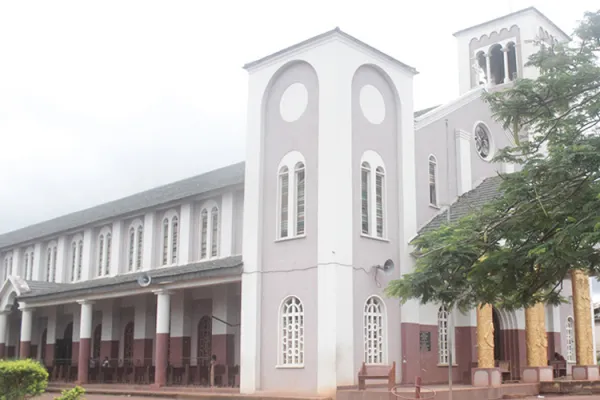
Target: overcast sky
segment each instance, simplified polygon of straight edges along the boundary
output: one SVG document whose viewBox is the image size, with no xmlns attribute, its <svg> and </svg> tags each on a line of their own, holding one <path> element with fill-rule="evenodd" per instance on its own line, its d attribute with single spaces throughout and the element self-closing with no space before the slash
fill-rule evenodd
<svg viewBox="0 0 600 400">
<path fill-rule="evenodd" d="M 456 45 L 452 32 L 534 4 L 569 34 L 584 11 L 598 6 L 597 0 L 556 1 L 482 0 L 376 1 L 283 0 L 197 1 L 16 1 L 0 0 L 0 233 L 235 162 L 244 160 L 247 75 L 241 65 L 338 26 L 347 32 L 421 71 L 415 81 L 415 106 L 421 108 L 449 101 L 458 93 Z"/>
</svg>

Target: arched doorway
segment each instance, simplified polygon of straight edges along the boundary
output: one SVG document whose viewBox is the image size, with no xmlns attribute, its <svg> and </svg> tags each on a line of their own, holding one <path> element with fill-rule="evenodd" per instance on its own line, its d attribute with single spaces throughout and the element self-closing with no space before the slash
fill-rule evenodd
<svg viewBox="0 0 600 400">
<path fill-rule="evenodd" d="M 98 324 L 94 330 L 93 341 L 92 353 L 91 357 L 96 361 L 100 360 L 101 339 L 102 333 L 102 325 Z"/>
<path fill-rule="evenodd" d="M 494 339 L 494 359 L 498 361 L 505 359 L 504 354 L 504 350 L 502 340 L 503 335 L 501 330 L 500 317 L 498 312 L 494 307 L 493 312 L 493 317 Z"/>
<path fill-rule="evenodd" d="M 73 324 L 71 321 L 66 327 L 64 331 L 63 339 L 57 339 L 55 344 L 56 364 L 71 365 L 72 349 L 72 340 L 73 328 Z"/>
<path fill-rule="evenodd" d="M 198 334 L 197 338 L 197 349 L 198 365 L 202 366 L 206 366 L 210 365 L 210 359 L 212 352 L 212 318 L 209 316 L 203 316 L 199 321 L 197 330 Z"/>
<path fill-rule="evenodd" d="M 40 351 L 40 358 L 43 364 L 45 365 L 46 354 L 47 336 L 47 330 L 45 329 L 42 334 L 41 336 L 40 343 L 41 348 Z"/>
<path fill-rule="evenodd" d="M 133 322 L 129 322 L 126 326 L 124 332 L 124 336 L 123 341 L 124 345 L 123 350 L 124 348 L 123 356 L 124 362 L 130 364 L 133 360 L 133 352 L 134 330 L 134 326 Z"/>
</svg>

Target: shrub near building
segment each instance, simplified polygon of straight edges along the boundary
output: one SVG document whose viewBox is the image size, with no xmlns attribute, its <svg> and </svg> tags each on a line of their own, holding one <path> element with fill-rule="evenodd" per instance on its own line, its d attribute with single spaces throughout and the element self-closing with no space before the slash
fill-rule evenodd
<svg viewBox="0 0 600 400">
<path fill-rule="evenodd" d="M 48 372 L 39 362 L 31 360 L 2 360 L 0 363 L 0 400 L 20 400 L 39 395 L 45 391 L 48 381 Z"/>
</svg>

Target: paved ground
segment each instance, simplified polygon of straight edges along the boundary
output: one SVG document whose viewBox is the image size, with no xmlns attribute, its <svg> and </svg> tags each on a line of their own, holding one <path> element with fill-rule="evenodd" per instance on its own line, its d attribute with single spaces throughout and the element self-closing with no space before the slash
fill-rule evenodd
<svg viewBox="0 0 600 400">
<path fill-rule="evenodd" d="M 103 395 L 87 394 L 83 396 L 87 400 L 125 400 L 123 399 L 132 400 L 146 400 L 159 399 L 163 400 L 168 399 L 174 399 L 172 398 L 164 397 L 159 398 L 155 397 L 154 398 L 150 397 L 139 397 L 123 396 Z M 58 393 L 46 393 L 43 395 L 34 399 L 38 400 L 52 400 L 60 394 Z"/>
</svg>

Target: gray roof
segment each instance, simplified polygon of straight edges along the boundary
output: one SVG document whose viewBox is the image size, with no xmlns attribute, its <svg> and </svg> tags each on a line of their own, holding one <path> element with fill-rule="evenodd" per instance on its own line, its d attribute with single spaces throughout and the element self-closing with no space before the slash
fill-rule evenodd
<svg viewBox="0 0 600 400">
<path fill-rule="evenodd" d="M 450 207 L 450 222 L 452 223 L 457 221 L 471 212 L 480 208 L 485 204 L 497 198 L 501 195 L 500 189 L 500 185 L 503 179 L 501 176 L 488 177 L 476 187 L 470 191 L 460 196 Z M 441 212 L 419 230 L 419 234 L 436 229 L 442 225 L 447 223 L 447 209 Z"/>
<path fill-rule="evenodd" d="M 434 106 L 418 110 L 414 112 L 414 118 L 418 118 L 418 117 L 427 113 L 441 106 L 439 105 L 435 105 L 437 106 Z"/>
<path fill-rule="evenodd" d="M 479 27 L 511 17 L 520 14 L 532 11 L 537 14 L 542 18 L 549 24 L 555 28 L 558 32 L 564 35 L 564 39 L 570 40 L 569 34 L 567 34 L 544 14 L 540 12 L 537 8 L 533 7 L 529 7 L 524 9 L 516 11 L 485 22 L 463 29 L 458 31 L 453 34 L 455 36 Z"/>
<path fill-rule="evenodd" d="M 56 234 L 60 232 L 79 228 L 85 225 L 112 219 L 119 216 L 157 206 L 232 185 L 244 183 L 244 176 L 245 164 L 242 162 L 189 178 L 158 187 L 123 198 L 32 225 L 0 235 L 0 249 Z"/>
<path fill-rule="evenodd" d="M 136 280 L 145 273 L 151 277 L 151 286 L 156 284 L 202 278 L 242 275 L 242 256 L 232 256 L 226 258 L 194 263 L 182 266 L 168 267 L 161 268 L 129 274 L 124 274 L 111 277 L 95 279 L 73 283 L 52 283 L 36 281 L 26 281 L 31 291 L 21 294 L 19 299 L 25 301 L 41 301 L 54 300 L 94 294 L 100 294 L 117 290 L 122 291 L 140 288 Z"/>
<path fill-rule="evenodd" d="M 414 74 L 418 74 L 418 71 L 414 68 L 379 50 L 344 32 L 338 27 L 303 41 L 291 46 L 269 55 L 252 62 L 246 64 L 242 67 L 247 70 L 257 66 L 263 63 L 279 56 L 287 52 L 292 51 L 306 45 L 333 35 L 338 34 L 373 52 L 394 63 Z"/>
</svg>

